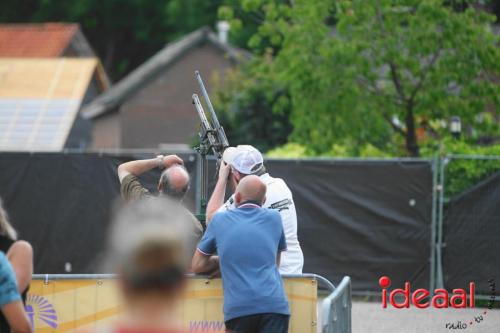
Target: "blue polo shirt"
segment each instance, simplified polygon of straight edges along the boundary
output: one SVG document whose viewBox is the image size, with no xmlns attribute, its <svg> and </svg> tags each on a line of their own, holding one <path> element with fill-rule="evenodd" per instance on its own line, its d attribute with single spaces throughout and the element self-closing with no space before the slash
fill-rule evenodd
<svg viewBox="0 0 500 333">
<path fill-rule="evenodd" d="M 286 250 L 286 242 L 280 215 L 278 211 L 262 208 L 253 204 L 245 204 L 236 209 L 218 213 L 214 216 L 198 246 L 198 251 L 205 255 L 212 255 L 216 253 L 219 255 L 224 295 L 224 317 L 225 321 L 244 316 L 263 313 L 274 313 L 290 315 L 288 303 L 284 290 L 283 283 L 276 264 L 277 252 Z"/>
<path fill-rule="evenodd" d="M 6 257 L 3 252 L 0 252 L 0 308 L 7 304 L 11 303 L 15 301 L 20 301 L 21 297 L 18 291 L 15 275 L 9 261 Z"/>
</svg>

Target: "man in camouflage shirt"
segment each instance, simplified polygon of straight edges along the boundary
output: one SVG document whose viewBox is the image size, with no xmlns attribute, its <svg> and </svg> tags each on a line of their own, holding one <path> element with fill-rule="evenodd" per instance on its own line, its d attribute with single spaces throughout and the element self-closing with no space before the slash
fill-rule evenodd
<svg viewBox="0 0 500 333">
<path fill-rule="evenodd" d="M 129 161 L 118 166 L 118 174 L 121 185 L 121 196 L 127 201 L 156 197 L 140 183 L 138 176 L 153 169 L 158 168 L 163 170 L 158 183 L 158 192 L 160 196 L 165 196 L 175 201 L 181 202 L 188 190 L 190 185 L 190 179 L 189 174 L 185 168 L 182 159 L 176 155 L 170 155 L 166 156 L 160 155 L 152 159 Z M 203 227 L 193 214 L 189 212 L 190 220 L 190 224 L 187 229 L 189 231 L 186 258 L 189 263 L 203 234 Z"/>
</svg>

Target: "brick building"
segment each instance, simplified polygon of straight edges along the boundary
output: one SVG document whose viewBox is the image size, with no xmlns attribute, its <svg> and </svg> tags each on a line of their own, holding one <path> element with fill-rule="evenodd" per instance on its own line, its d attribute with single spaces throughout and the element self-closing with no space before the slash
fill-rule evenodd
<svg viewBox="0 0 500 333">
<path fill-rule="evenodd" d="M 128 149 L 164 147 L 186 149 L 195 137 L 199 126 L 199 120 L 191 101 L 192 93 L 200 91 L 194 75 L 194 70 L 199 70 L 209 89 L 214 87 L 213 83 L 222 78 L 226 70 L 248 55 L 245 51 L 232 47 L 206 27 L 197 30 L 174 42 L 167 45 L 151 58 L 105 92 L 82 110 L 84 116 L 93 122 L 92 149 L 107 149 L 124 148 Z"/>
</svg>

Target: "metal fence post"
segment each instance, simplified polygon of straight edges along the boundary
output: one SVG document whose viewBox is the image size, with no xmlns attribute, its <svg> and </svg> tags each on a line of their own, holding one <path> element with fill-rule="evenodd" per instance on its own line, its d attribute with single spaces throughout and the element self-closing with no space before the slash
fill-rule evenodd
<svg viewBox="0 0 500 333">
<path fill-rule="evenodd" d="M 436 288 L 444 288 L 443 253 L 443 249 L 447 246 L 444 242 L 444 206 L 448 199 L 445 195 L 446 190 L 445 186 L 446 178 L 446 166 L 454 161 L 461 160 L 493 161 L 500 161 L 500 156 L 496 155 L 473 155 L 451 154 L 447 154 L 440 157 L 439 164 L 439 169 L 438 186 L 440 191 L 438 199 L 437 224 L 436 260 L 436 272 L 435 281 Z M 480 299 L 483 295 L 476 295 L 476 299 Z"/>
<path fill-rule="evenodd" d="M 198 154 L 196 154 L 196 182 L 192 182 L 195 184 L 195 196 L 196 210 L 196 214 L 198 215 L 202 214 L 202 204 L 201 200 L 202 194 L 201 195 L 202 188 L 201 190 L 202 186 L 201 182 L 203 181 L 202 178 L 203 168 L 201 159 L 203 158 Z"/>
<path fill-rule="evenodd" d="M 447 156 L 445 156 L 440 158 L 439 178 L 440 190 L 439 198 L 438 223 L 437 233 L 436 256 L 436 288 L 444 288 L 444 282 L 442 262 L 443 236 L 443 220 L 444 208 L 445 176 L 445 167 L 448 162 Z"/>
<path fill-rule="evenodd" d="M 432 172 L 433 176 L 432 187 L 432 200 L 431 223 L 431 229 L 430 252 L 430 273 L 429 286 L 432 293 L 435 289 L 436 283 L 436 277 L 435 273 L 436 267 L 436 224 L 437 207 L 438 195 L 437 196 L 438 189 L 438 185 L 439 161 L 439 156 L 434 156 L 432 164 Z"/>
</svg>

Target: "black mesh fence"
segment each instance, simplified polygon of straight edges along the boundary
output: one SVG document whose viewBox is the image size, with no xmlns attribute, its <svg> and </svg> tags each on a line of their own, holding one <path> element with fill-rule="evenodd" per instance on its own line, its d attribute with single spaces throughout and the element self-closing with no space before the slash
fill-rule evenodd
<svg viewBox="0 0 500 333">
<path fill-rule="evenodd" d="M 493 277 L 500 281 L 500 228 L 500 175 L 495 166 L 473 187 L 456 194 L 445 204 L 446 195 L 439 201 L 434 199 L 434 177 L 439 169 L 430 160 L 354 160 L 267 160 L 266 164 L 271 176 L 283 178 L 293 192 L 298 218 L 298 235 L 305 257 L 304 272 L 318 273 L 337 283 L 345 275 L 351 276 L 354 291 L 379 291 L 378 280 L 383 274 L 391 277 L 394 286 L 402 286 L 406 280 L 412 282 L 412 288 L 433 287 L 434 275 L 433 230 L 436 230 L 437 285 L 443 284 L 447 289 L 462 288 L 472 281 L 477 282 L 479 293 L 488 293 L 487 280 Z M 33 244 L 35 252 L 35 273 L 66 273 L 69 263 L 72 273 L 101 273 L 99 265 L 104 248 L 109 220 L 114 201 L 119 197 L 119 184 L 115 169 L 121 162 L 133 159 L 151 157 L 152 154 L 59 154 L 0 153 L 0 194 L 15 226 L 22 237 Z M 186 201 L 187 207 L 194 212 L 198 186 L 196 166 L 198 160 L 196 154 L 187 154 L 182 156 L 193 179 Z M 160 172 L 154 170 L 141 177 L 142 182 L 154 193 Z M 449 158 L 441 170 L 444 177 L 453 176 L 453 163 L 459 162 L 459 158 Z M 433 214 L 435 203 L 443 204 L 443 214 Z M 210 168 L 210 193 L 214 183 L 212 162 Z"/>
<path fill-rule="evenodd" d="M 449 289 L 468 287 L 469 282 L 475 282 L 477 294 L 490 294 L 489 278 L 500 282 L 500 157 L 489 156 L 481 157 L 455 157 L 451 156 L 444 160 L 443 167 L 445 182 L 445 196 L 443 202 L 444 208 L 441 237 L 442 259 L 442 273 L 438 274 L 439 282 Z M 468 179 L 476 185 L 467 187 L 465 181 Z"/>
</svg>

